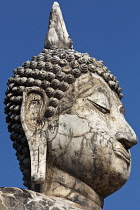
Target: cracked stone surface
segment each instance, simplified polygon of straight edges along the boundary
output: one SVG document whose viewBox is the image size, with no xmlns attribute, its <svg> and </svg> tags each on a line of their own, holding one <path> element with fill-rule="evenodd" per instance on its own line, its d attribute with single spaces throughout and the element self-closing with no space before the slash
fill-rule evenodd
<svg viewBox="0 0 140 210">
<path fill-rule="evenodd" d="M 16 154 L 20 164 L 20 169 L 23 175 L 24 185 L 28 187 L 32 191 L 14 188 L 0 188 L 1 198 L 0 209 L 4 210 L 8 209 L 12 210 L 17 209 L 48 209 L 52 210 L 69 209 L 102 210 L 105 198 L 121 188 L 125 184 L 129 177 L 131 168 L 131 161 L 130 148 L 137 143 L 137 137 L 133 130 L 126 121 L 124 115 L 124 109 L 121 99 L 123 95 L 116 77 L 112 75 L 106 66 L 104 66 L 103 61 L 98 61 L 94 58 L 90 57 L 87 53 L 80 53 L 72 49 L 72 47 L 58 3 L 54 2 L 50 18 L 49 31 L 45 41 L 45 49 L 38 55 L 33 57 L 31 61 L 26 61 L 22 66 L 15 69 L 12 77 L 8 79 L 8 87 L 6 92 L 5 105 L 6 120 Z"/>
<path fill-rule="evenodd" d="M 49 28 L 47 36 L 45 42 L 44 47 L 48 49 L 60 48 L 61 49 L 67 49 L 72 48 L 72 41 L 69 37 L 68 33 L 66 29 L 65 23 L 63 19 L 61 11 L 58 3 L 56 2 L 54 2 L 50 16 L 49 24 Z"/>
<path fill-rule="evenodd" d="M 78 205 L 73 206 L 71 202 L 65 200 L 60 198 L 55 198 L 51 196 L 46 196 L 42 194 L 34 192 L 29 190 L 16 188 L 10 188 L 4 187 L 6 188 L 0 188 L 0 210 L 35 210 L 33 209 L 40 210 L 78 210 L 82 209 L 78 207 Z"/>
</svg>

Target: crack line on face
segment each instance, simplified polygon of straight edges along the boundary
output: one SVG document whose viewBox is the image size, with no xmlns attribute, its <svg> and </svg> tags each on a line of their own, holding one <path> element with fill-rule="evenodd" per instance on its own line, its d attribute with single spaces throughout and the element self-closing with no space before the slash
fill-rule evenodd
<svg viewBox="0 0 140 210">
<path fill-rule="evenodd" d="M 83 136 L 89 133 L 90 130 L 91 132 L 91 128 L 89 131 L 83 134 L 79 135 L 71 135 L 73 136 L 65 134 L 64 134 L 60 132 L 57 133 L 66 137 L 78 138 Z"/>
<path fill-rule="evenodd" d="M 57 158 L 57 159 L 63 157 L 64 154 L 65 156 L 65 152 L 66 153 L 72 139 L 69 139 L 69 140 L 64 150 L 65 151 L 61 153 Z"/>
</svg>

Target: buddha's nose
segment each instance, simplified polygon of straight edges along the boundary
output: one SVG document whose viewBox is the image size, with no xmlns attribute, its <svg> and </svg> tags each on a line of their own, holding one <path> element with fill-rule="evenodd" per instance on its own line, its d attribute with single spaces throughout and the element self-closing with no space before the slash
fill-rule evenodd
<svg viewBox="0 0 140 210">
<path fill-rule="evenodd" d="M 135 133 L 128 123 L 127 124 L 126 120 L 124 124 L 120 124 L 118 131 L 116 134 L 116 139 L 121 143 L 128 149 L 129 149 L 133 146 L 137 144 L 138 140 L 138 139 Z"/>
</svg>

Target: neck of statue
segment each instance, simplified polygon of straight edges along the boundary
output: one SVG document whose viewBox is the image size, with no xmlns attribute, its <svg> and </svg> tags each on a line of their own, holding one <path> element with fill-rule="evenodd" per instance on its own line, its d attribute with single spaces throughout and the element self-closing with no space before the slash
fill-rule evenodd
<svg viewBox="0 0 140 210">
<path fill-rule="evenodd" d="M 103 206 L 103 198 L 98 195 L 95 191 L 86 184 L 83 182 L 63 171 L 54 166 L 53 167 L 48 165 L 47 164 L 46 181 L 40 185 L 40 192 L 46 195 L 56 197 L 62 198 L 68 201 L 73 202 L 73 205 L 78 205 L 80 209 L 86 209 L 101 210 Z"/>
</svg>

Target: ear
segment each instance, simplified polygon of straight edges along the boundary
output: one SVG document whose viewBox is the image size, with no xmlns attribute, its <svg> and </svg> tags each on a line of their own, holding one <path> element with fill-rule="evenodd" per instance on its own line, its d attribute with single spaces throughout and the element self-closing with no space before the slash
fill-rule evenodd
<svg viewBox="0 0 140 210">
<path fill-rule="evenodd" d="M 47 141 L 45 133 L 46 133 L 47 127 L 47 122 L 43 121 L 43 118 L 45 114 L 45 112 L 49 102 L 49 99 L 46 94 L 44 90 L 38 87 L 29 87 L 31 88 L 26 88 L 24 92 L 23 93 L 23 100 L 21 110 L 21 123 L 25 133 L 28 143 L 30 152 L 31 164 L 31 181 L 35 181 L 35 182 L 39 183 L 45 180 L 46 168 L 46 161 L 47 145 Z"/>
</svg>

